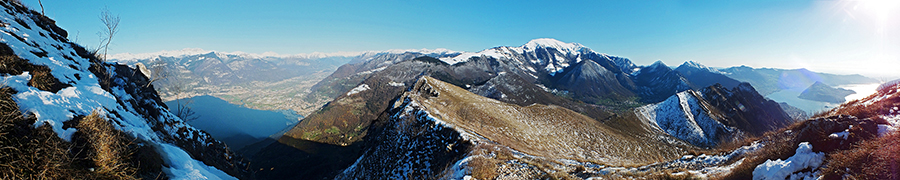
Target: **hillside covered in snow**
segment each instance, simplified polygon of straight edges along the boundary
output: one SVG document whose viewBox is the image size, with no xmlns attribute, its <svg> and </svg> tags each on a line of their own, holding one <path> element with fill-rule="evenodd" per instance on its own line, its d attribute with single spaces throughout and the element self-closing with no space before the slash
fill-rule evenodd
<svg viewBox="0 0 900 180">
<path fill-rule="evenodd" d="M 166 178 L 175 179 L 233 179 L 250 177 L 246 162 L 221 143 L 202 131 L 188 125 L 169 111 L 144 75 L 125 65 L 101 61 L 86 49 L 68 40 L 66 31 L 56 26 L 53 20 L 14 1 L 1 1 L 3 10 L 0 14 L 0 45 L 2 84 L 3 120 L 0 130 L 3 138 L 0 142 L 2 154 L 11 155 L 0 158 L 0 178 L 7 179 L 57 178 L 94 179 Z"/>
</svg>

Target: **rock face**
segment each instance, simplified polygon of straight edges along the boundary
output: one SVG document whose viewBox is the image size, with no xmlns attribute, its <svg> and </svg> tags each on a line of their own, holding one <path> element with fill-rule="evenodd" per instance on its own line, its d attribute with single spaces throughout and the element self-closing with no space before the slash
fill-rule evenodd
<svg viewBox="0 0 900 180">
<path fill-rule="evenodd" d="M 0 2 L 4 10 L 0 14 L 3 18 L 0 51 L 4 59 L 0 74 L 12 98 L 23 114 L 33 117 L 33 128 L 49 128 L 60 140 L 80 146 L 100 146 L 95 143 L 85 145 L 83 141 L 72 137 L 86 132 L 79 127 L 73 127 L 81 118 L 92 114 L 108 123 L 125 137 L 138 143 L 130 147 L 152 152 L 160 161 L 156 162 L 147 161 L 138 167 L 155 169 L 141 169 L 137 171 L 161 172 L 169 178 L 234 178 L 249 178 L 250 174 L 245 161 L 221 143 L 204 132 L 192 127 L 168 111 L 147 78 L 136 70 L 124 65 L 100 61 L 82 47 L 67 40 L 65 31 L 58 27 L 48 18 L 13 1 Z M 2 133 L 6 140 L 6 135 L 21 136 L 16 134 Z M 48 166 L 62 166 L 54 163 Z"/>
<path fill-rule="evenodd" d="M 827 85 L 821 82 L 817 81 L 801 93 L 798 97 L 802 99 L 825 102 L 837 103 L 841 103 L 845 101 L 845 97 L 852 94 L 856 93 L 855 91 L 839 88 L 835 88 Z"/>
</svg>

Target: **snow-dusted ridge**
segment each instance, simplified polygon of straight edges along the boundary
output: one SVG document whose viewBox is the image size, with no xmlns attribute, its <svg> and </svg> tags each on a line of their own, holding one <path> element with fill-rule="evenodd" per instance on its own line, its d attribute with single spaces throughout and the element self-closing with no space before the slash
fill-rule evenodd
<svg viewBox="0 0 900 180">
<path fill-rule="evenodd" d="M 284 58 L 304 58 L 309 59 L 333 57 L 351 57 L 369 55 L 384 53 L 391 53 L 396 54 L 408 52 L 416 52 L 424 54 L 449 54 L 458 53 L 458 52 L 442 48 L 434 49 L 396 49 L 381 51 L 340 52 L 335 52 L 327 53 L 319 52 L 295 54 L 281 54 L 273 52 L 265 52 L 260 54 L 237 51 L 233 52 L 222 52 L 209 50 L 205 50 L 200 48 L 187 48 L 180 50 L 167 50 L 149 53 L 140 53 L 136 54 L 130 53 L 122 53 L 110 55 L 109 59 L 114 59 L 122 61 L 145 59 L 149 59 L 157 57 L 180 57 L 203 54 L 214 53 L 221 56 L 228 55 L 249 58 L 263 58 L 267 57 Z"/>
<path fill-rule="evenodd" d="M 686 61 L 681 65 L 684 66 L 685 66 L 697 69 L 704 70 L 714 73 L 722 74 L 726 74 L 725 73 L 720 71 L 716 68 L 709 67 L 698 62 L 692 61 L 688 60 L 690 61 Z"/>
<path fill-rule="evenodd" d="M 452 65 L 470 60 L 474 57 L 502 59 L 512 59 L 524 57 L 528 62 L 537 66 L 551 74 L 554 75 L 566 68 L 582 61 L 582 54 L 593 54 L 610 59 L 617 66 L 624 71 L 629 72 L 635 67 L 628 59 L 608 55 L 603 53 L 597 53 L 589 48 L 577 43 L 567 43 L 551 38 L 540 38 L 531 40 L 523 45 L 516 47 L 508 46 L 504 46 L 487 49 L 477 52 L 463 52 L 456 56 L 439 58 L 441 60 Z"/>
<path fill-rule="evenodd" d="M 717 120 L 715 115 L 711 115 L 703 106 L 698 98 L 699 94 L 693 90 L 689 90 L 678 93 L 662 102 L 648 105 L 634 109 L 639 118 L 647 122 L 656 128 L 668 134 L 701 147 L 711 147 L 717 144 L 719 133 L 734 131 L 733 128 L 727 127 Z"/>
<path fill-rule="evenodd" d="M 33 17 L 40 15 L 24 13 L 16 9 L 7 9 L 11 6 L 18 6 L 6 0 L 0 15 L 3 25 L 0 29 L 0 41 L 11 49 L 15 55 L 28 63 L 48 67 L 52 75 L 61 83 L 69 86 L 55 92 L 41 90 L 28 84 L 33 72 L 25 72 L 21 74 L 3 74 L 2 81 L 4 85 L 14 89 L 17 93 L 12 96 L 24 114 L 32 114 L 36 117 L 35 127 L 48 124 L 57 135 L 64 140 L 71 141 L 71 135 L 79 130 L 72 127 L 64 128 L 62 124 L 78 116 L 86 116 L 96 111 L 105 119 L 109 120 L 116 129 L 153 145 L 166 163 L 162 170 L 172 179 L 235 179 L 222 171 L 189 156 L 186 151 L 167 139 L 178 136 L 170 134 L 177 131 L 200 132 L 157 104 L 152 109 L 161 111 L 156 117 L 137 111 L 145 107 L 137 107 L 132 105 L 155 104 L 149 97 L 133 96 L 133 90 L 124 88 L 135 84 L 125 75 L 117 75 L 115 64 L 103 63 L 99 65 L 113 78 L 108 91 L 100 86 L 100 78 L 88 71 L 94 63 L 89 59 L 77 55 L 76 46 L 63 38 L 59 38 L 57 32 L 48 30 L 39 25 Z M 155 130 L 151 119 L 168 124 L 159 132 Z M 182 135 L 177 138 L 196 139 L 200 136 L 208 136 L 204 133 Z M 212 142 L 197 142 L 205 144 Z"/>
</svg>

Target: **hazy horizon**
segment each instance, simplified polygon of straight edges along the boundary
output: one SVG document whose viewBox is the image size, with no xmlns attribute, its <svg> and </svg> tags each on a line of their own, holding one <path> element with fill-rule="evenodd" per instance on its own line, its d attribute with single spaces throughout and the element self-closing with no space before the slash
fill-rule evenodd
<svg viewBox="0 0 900 180">
<path fill-rule="evenodd" d="M 46 14 L 69 32 L 69 39 L 89 47 L 99 42 L 95 32 L 103 29 L 98 17 L 104 6 L 122 18 L 121 29 L 110 48 L 110 54 L 129 53 L 135 54 L 195 48 L 225 52 L 296 54 L 372 51 L 399 49 L 432 49 L 443 48 L 456 51 L 474 52 L 498 46 L 519 46 L 532 39 L 550 38 L 582 44 L 600 53 L 626 57 L 640 65 L 648 65 L 659 59 L 672 67 L 690 59 L 712 67 L 746 66 L 791 69 L 804 68 L 819 72 L 839 74 L 859 74 L 885 80 L 900 77 L 896 64 L 900 64 L 900 23 L 897 19 L 900 2 L 872 0 L 798 1 L 739 1 L 717 2 L 676 1 L 654 2 L 586 1 L 554 2 L 531 1 L 501 2 L 458 1 L 450 2 L 407 2 L 395 1 L 311 2 L 280 1 L 267 3 L 238 1 L 124 1 L 98 0 L 94 1 L 71 1 L 43 2 Z M 41 10 L 36 0 L 22 0 L 25 4 L 36 10 Z"/>
</svg>

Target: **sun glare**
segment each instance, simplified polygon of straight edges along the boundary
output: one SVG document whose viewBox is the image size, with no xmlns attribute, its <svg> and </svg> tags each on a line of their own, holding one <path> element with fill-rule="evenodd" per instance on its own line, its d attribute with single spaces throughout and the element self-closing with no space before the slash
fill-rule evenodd
<svg viewBox="0 0 900 180">
<path fill-rule="evenodd" d="M 900 0 L 849 0 L 849 3 L 852 4 L 852 9 L 857 12 L 862 12 L 873 16 L 880 26 L 885 26 L 887 22 L 891 21 L 900 8 Z"/>
</svg>

